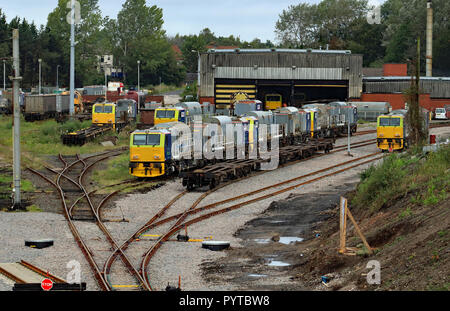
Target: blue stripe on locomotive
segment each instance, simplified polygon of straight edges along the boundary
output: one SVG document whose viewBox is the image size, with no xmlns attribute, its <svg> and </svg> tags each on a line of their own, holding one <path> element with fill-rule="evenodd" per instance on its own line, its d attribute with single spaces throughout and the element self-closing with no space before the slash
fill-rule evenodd
<svg viewBox="0 0 450 311">
<path fill-rule="evenodd" d="M 172 142 L 172 138 L 170 133 L 169 133 L 165 135 L 165 147 L 164 145 L 165 150 L 164 155 L 165 153 L 165 159 L 166 161 L 171 160 Z"/>
</svg>

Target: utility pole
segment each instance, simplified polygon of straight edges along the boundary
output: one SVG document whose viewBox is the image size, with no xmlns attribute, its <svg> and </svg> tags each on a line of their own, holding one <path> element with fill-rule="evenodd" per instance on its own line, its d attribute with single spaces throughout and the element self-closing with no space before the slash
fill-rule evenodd
<svg viewBox="0 0 450 311">
<path fill-rule="evenodd" d="M 138 69 L 138 102 L 137 100 L 138 104 L 138 109 L 140 109 L 140 95 L 139 97 L 140 91 L 140 60 L 137 61 Z"/>
<path fill-rule="evenodd" d="M 13 125 L 13 174 L 14 186 L 12 196 L 13 194 L 13 202 L 12 209 L 20 208 L 21 206 L 20 184 L 21 180 L 21 165 L 20 138 L 20 109 L 19 92 L 20 80 L 22 79 L 19 75 L 19 30 L 14 28 L 12 33 L 13 41 L 13 60 L 14 76 L 9 78 L 13 81 L 13 104 L 14 108 Z"/>
<path fill-rule="evenodd" d="M 74 115 L 74 90 L 75 82 L 74 84 L 75 64 L 75 0 L 71 0 L 71 25 L 70 46 L 70 115 Z"/>
<path fill-rule="evenodd" d="M 433 48 L 433 15 L 432 0 L 427 0 L 427 16 L 426 37 L 426 76 L 431 78 L 432 74 L 432 70 Z"/>
<path fill-rule="evenodd" d="M 39 67 L 39 87 L 38 94 L 41 95 L 41 67 L 42 59 L 40 58 L 38 59 Z"/>
<path fill-rule="evenodd" d="M 107 76 L 106 65 L 104 66 L 105 82 L 105 104 L 107 101 L 107 94 L 108 90 L 107 81 Z"/>
<path fill-rule="evenodd" d="M 58 91 L 59 89 L 59 69 L 60 65 L 57 65 L 56 81 L 56 87 Z"/>
<path fill-rule="evenodd" d="M 6 88 L 6 67 L 5 63 L 6 61 L 4 58 L 3 60 L 3 89 L 5 92 Z"/>
</svg>

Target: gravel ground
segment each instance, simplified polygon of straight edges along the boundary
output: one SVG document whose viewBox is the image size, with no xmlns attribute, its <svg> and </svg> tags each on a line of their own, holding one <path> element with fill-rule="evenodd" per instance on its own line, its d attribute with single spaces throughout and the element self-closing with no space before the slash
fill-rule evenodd
<svg viewBox="0 0 450 311">
<path fill-rule="evenodd" d="M 64 217 L 54 213 L 10 213 L 0 212 L 0 227 L 3 233 L 0 237 L 0 262 L 14 262 L 24 259 L 63 278 L 67 277 L 69 270 L 66 265 L 71 259 L 80 262 L 82 271 L 82 281 L 86 281 L 88 290 L 99 290 L 89 266 L 74 240 Z M 154 289 L 163 291 L 167 284 L 176 285 L 180 275 L 182 290 L 233 290 L 233 285 L 210 285 L 202 278 L 200 265 L 204 262 L 221 258 L 226 256 L 226 252 L 214 252 L 201 248 L 201 243 L 195 241 L 187 243 L 168 241 L 160 249 L 150 263 L 148 272 Z M 242 247 L 242 241 L 234 236 L 235 232 L 261 213 L 274 201 L 287 198 L 291 193 L 298 194 L 333 189 L 335 185 L 357 181 L 359 172 L 369 165 L 369 163 L 354 170 L 321 180 L 207 220 L 189 227 L 188 234 L 191 238 L 202 238 L 211 236 L 215 240 L 231 241 L 231 247 Z M 145 194 L 132 194 L 123 196 L 103 212 L 105 219 L 125 217 L 130 222 L 105 222 L 106 226 L 112 233 L 117 242 L 123 242 L 147 221 L 175 196 L 184 190 L 180 182 L 170 182 Z M 345 151 L 289 166 L 250 178 L 218 190 L 201 202 L 200 206 L 253 190 L 284 180 L 298 176 L 351 159 Z M 153 242 L 154 237 L 142 237 L 140 241 L 133 243 L 126 252 L 130 259 L 137 268 L 143 253 Z M 169 216 L 185 210 L 200 196 L 201 192 L 192 192 L 181 198 L 163 217 Z M 55 238 L 55 245 L 42 250 L 25 247 L 23 241 L 28 238 Z M 111 280 L 112 284 L 129 285 L 133 280 L 123 272 L 115 274 L 116 270 L 124 270 L 119 258 L 113 267 Z M 108 254 L 104 241 L 100 244 L 99 239 L 94 237 L 87 241 L 96 253 L 102 254 L 97 256 L 101 265 Z M 351 150 L 355 157 L 377 152 L 377 148 L 373 145 Z M 449 135 L 449 128 L 432 129 L 431 133 L 444 137 Z M 351 137 L 353 142 L 375 138 L 375 134 Z M 10 290 L 12 285 L 0 279 L 0 290 Z M 94 229 L 88 224 L 81 227 L 83 236 Z M 336 145 L 344 145 L 347 141 L 346 137 L 336 140 Z M 164 231 L 158 228 L 145 234 L 160 234 Z M 281 277 L 279 283 L 288 282 Z"/>
</svg>

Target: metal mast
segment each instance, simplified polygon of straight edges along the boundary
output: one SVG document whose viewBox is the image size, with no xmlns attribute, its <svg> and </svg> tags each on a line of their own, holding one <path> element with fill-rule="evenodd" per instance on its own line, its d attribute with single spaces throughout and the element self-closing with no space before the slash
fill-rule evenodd
<svg viewBox="0 0 450 311">
<path fill-rule="evenodd" d="M 10 78 L 13 82 L 13 103 L 14 107 L 13 132 L 13 179 L 14 183 L 13 194 L 14 203 L 12 207 L 13 209 L 21 207 L 20 180 L 21 182 L 21 168 L 20 135 L 20 107 L 19 92 L 20 80 L 22 79 L 19 75 L 19 30 L 14 28 L 12 32 L 13 40 L 13 60 L 14 76 Z"/>
<path fill-rule="evenodd" d="M 71 26 L 70 47 L 70 115 L 74 115 L 74 88 L 75 82 L 74 84 L 75 60 L 75 0 L 71 0 Z"/>
</svg>

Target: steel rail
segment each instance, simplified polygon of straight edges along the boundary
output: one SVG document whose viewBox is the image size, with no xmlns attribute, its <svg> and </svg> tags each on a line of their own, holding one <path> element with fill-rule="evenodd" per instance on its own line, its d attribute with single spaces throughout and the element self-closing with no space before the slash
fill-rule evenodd
<svg viewBox="0 0 450 311">
<path fill-rule="evenodd" d="M 125 251 L 131 243 L 140 235 L 142 230 L 164 215 L 167 210 L 177 201 L 187 193 L 187 191 L 183 191 L 175 197 L 168 203 L 156 214 L 143 226 L 126 241 L 120 246 L 120 250 Z M 105 262 L 103 270 L 103 275 L 107 276 L 110 274 L 111 268 L 118 254 L 119 249 L 116 249 Z M 147 286 L 152 290 L 151 285 L 147 282 Z"/>
<path fill-rule="evenodd" d="M 143 257 L 144 257 L 141 264 L 141 268 L 143 276 L 148 283 L 149 279 L 147 271 L 148 264 L 155 253 L 162 245 L 162 243 L 166 241 L 177 232 L 192 224 L 223 213 L 234 210 L 249 204 L 274 196 L 296 188 L 303 185 L 308 184 L 327 177 L 341 173 L 355 167 L 363 165 L 377 160 L 383 158 L 383 156 L 363 162 L 319 177 L 318 177 L 311 180 L 282 189 L 250 200 L 236 204 L 232 206 L 206 214 L 184 223 L 177 221 L 177 225 L 172 226 L 168 232 L 160 237 L 156 243 L 151 247 Z M 349 161 L 346 164 L 379 154 L 378 152 L 373 154 Z M 209 204 L 209 209 L 225 203 L 224 201 Z M 286 181 L 278 184 L 275 184 L 265 188 L 273 188 L 286 183 Z M 191 213 L 184 212 L 180 215 L 186 216 Z M 204 208 L 200 208 L 195 210 L 198 212 L 206 209 Z M 224 200 L 228 202 L 236 198 L 231 198 L 233 199 Z M 242 196 L 248 196 L 251 194 L 246 194 Z M 172 215 L 172 219 L 177 218 Z M 190 212 L 194 212 L 193 208 Z M 331 167 L 327 169 L 333 169 Z"/>
<path fill-rule="evenodd" d="M 100 229 L 105 235 L 107 239 L 114 249 L 118 249 L 119 246 L 109 231 L 105 226 L 101 220 L 99 214 L 100 209 L 112 195 L 107 197 L 95 208 L 88 193 L 86 189 L 83 184 L 83 179 L 86 173 L 96 164 L 112 156 L 116 156 L 120 154 L 115 154 L 106 156 L 99 159 L 88 165 L 84 160 L 80 158 L 77 153 L 77 158 L 83 163 L 84 167 L 83 171 L 79 175 L 78 180 L 81 190 L 82 190 L 90 208 L 93 213 L 96 220 L 97 225 Z M 141 277 L 139 273 L 133 266 L 127 256 L 119 249 L 119 256 L 121 257 L 122 261 L 129 271 L 137 280 L 144 289 L 149 290 L 146 285 L 144 281 Z M 109 283 L 108 279 L 105 276 L 105 281 Z M 116 194 L 117 192 L 112 193 Z"/>
<path fill-rule="evenodd" d="M 51 274 L 47 271 L 45 271 L 34 265 L 24 260 L 21 260 L 20 263 L 23 266 L 27 268 L 44 277 L 46 277 L 57 283 L 67 283 L 67 281 L 56 276 L 52 274 Z"/>
<path fill-rule="evenodd" d="M 101 271 L 93 258 L 93 253 L 85 243 L 82 239 L 78 231 L 71 218 L 68 210 L 67 205 L 62 188 L 60 184 L 61 178 L 68 169 L 80 162 L 80 159 L 74 162 L 69 165 L 63 158 L 60 153 L 59 157 L 64 166 L 61 172 L 58 173 L 57 180 L 58 181 L 54 182 L 39 172 L 33 169 L 29 168 L 28 169 L 35 174 L 39 176 L 54 186 L 59 193 L 65 214 L 66 219 L 68 220 L 69 226 L 76 241 L 82 251 L 87 259 L 90 266 L 99 285 L 102 290 L 111 290 L 109 283 L 104 278 Z M 92 155 L 84 158 L 84 160 L 117 151 L 124 150 L 124 148 L 121 149 L 109 151 L 98 154 Z"/>
<path fill-rule="evenodd" d="M 64 214 L 68 222 L 69 227 L 79 247 L 85 256 L 90 266 L 99 285 L 102 290 L 111 290 L 108 283 L 104 280 L 100 270 L 93 258 L 93 253 L 84 242 L 81 237 L 78 231 L 72 221 L 69 215 L 67 205 L 65 201 L 64 194 L 60 186 L 56 183 L 39 172 L 31 168 L 26 168 L 33 173 L 39 176 L 55 187 L 59 194 L 62 204 L 63 209 L 65 213 Z M 64 166 L 67 167 L 67 164 Z"/>
</svg>

